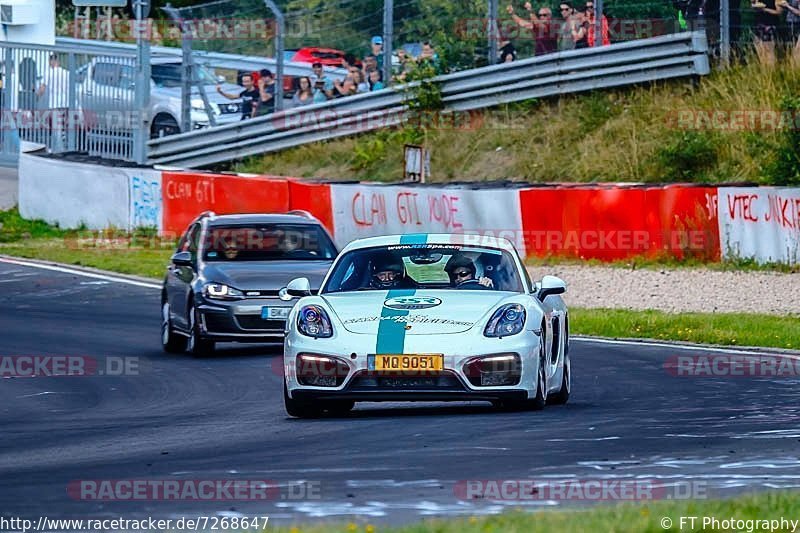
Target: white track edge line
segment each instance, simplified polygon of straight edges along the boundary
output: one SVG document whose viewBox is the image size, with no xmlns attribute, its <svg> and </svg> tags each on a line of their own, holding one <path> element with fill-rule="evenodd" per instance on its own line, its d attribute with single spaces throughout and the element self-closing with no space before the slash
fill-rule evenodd
<svg viewBox="0 0 800 533">
<path fill-rule="evenodd" d="M 49 265 L 21 260 L 4 258 L 0 258 L 0 263 L 14 264 L 16 265 L 71 274 L 80 276 L 136 286 L 155 289 L 160 289 L 161 285 L 154 283 L 147 283 L 116 276 L 96 273 L 61 266 Z"/>
<path fill-rule="evenodd" d="M 689 351 L 697 351 L 755 356 L 760 355 L 778 355 L 793 359 L 800 359 L 800 356 L 783 353 L 776 351 L 770 352 L 770 347 L 752 347 L 752 349 L 742 349 L 720 348 L 698 344 L 677 344 L 654 341 L 645 339 L 639 340 L 629 340 L 609 339 L 600 337 L 582 336 L 571 336 L 570 340 L 600 344 L 611 344 L 635 346 L 648 346 L 666 348 Z"/>
</svg>

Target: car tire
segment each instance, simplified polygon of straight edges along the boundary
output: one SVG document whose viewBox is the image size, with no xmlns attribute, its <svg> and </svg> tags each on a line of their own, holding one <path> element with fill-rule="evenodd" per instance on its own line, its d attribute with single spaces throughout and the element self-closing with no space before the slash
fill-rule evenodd
<svg viewBox="0 0 800 533">
<path fill-rule="evenodd" d="M 161 335 L 162 347 L 165 353 L 182 353 L 186 348 L 187 338 L 176 333 L 172 326 L 170 315 L 170 308 L 168 302 L 163 302 L 162 307 L 162 316 Z"/>
<path fill-rule="evenodd" d="M 212 355 L 215 350 L 215 342 L 211 340 L 202 337 L 196 310 L 190 302 L 188 313 L 190 330 L 190 335 L 186 344 L 186 351 L 191 354 L 197 357 L 202 357 Z"/>
<path fill-rule="evenodd" d="M 320 407 L 309 402 L 290 398 L 288 394 L 288 390 L 285 381 L 283 389 L 284 391 L 284 406 L 286 411 L 289 416 L 297 418 L 315 418 L 321 416 L 322 410 Z"/>
<path fill-rule="evenodd" d="M 173 117 L 168 115 L 160 114 L 154 118 L 151 128 L 150 139 L 156 139 L 180 133 L 180 127 Z"/>
<path fill-rule="evenodd" d="M 536 395 L 534 399 L 518 400 L 496 400 L 492 401 L 493 406 L 505 411 L 542 410 L 547 403 L 546 362 L 547 360 L 544 351 L 544 343 L 541 339 L 539 353 L 539 364 L 537 380 Z"/>
<path fill-rule="evenodd" d="M 553 405 L 563 405 L 567 403 L 570 397 L 571 385 L 571 366 L 569 356 L 565 354 L 563 363 L 562 382 L 560 390 L 556 393 L 549 396 L 548 399 L 548 404 Z"/>
</svg>

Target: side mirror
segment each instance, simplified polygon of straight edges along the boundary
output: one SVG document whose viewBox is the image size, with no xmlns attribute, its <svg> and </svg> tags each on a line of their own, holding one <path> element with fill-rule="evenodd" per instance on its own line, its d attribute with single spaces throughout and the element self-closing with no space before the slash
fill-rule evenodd
<svg viewBox="0 0 800 533">
<path fill-rule="evenodd" d="M 174 265 L 179 266 L 192 266 L 192 257 L 191 252 L 187 251 L 182 251 L 176 253 L 172 256 L 171 261 Z"/>
<path fill-rule="evenodd" d="M 308 279 L 304 277 L 300 278 L 296 278 L 290 281 L 287 286 L 287 293 L 291 296 L 302 297 L 311 295 L 310 283 Z"/>
<path fill-rule="evenodd" d="M 548 296 L 562 294 L 566 292 L 566 283 L 561 279 L 555 276 L 547 275 L 542 278 L 541 284 L 537 284 L 539 288 L 538 298 L 543 301 Z"/>
</svg>

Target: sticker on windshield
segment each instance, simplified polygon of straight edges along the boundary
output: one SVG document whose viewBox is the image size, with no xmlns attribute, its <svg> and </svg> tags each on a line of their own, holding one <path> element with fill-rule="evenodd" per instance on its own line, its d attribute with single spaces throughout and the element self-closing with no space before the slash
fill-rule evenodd
<svg viewBox="0 0 800 533">
<path fill-rule="evenodd" d="M 392 309 L 411 310 L 426 309 L 440 305 L 443 302 L 438 298 L 432 297 L 410 296 L 406 296 L 402 297 L 396 297 L 385 300 L 383 306 Z"/>
</svg>

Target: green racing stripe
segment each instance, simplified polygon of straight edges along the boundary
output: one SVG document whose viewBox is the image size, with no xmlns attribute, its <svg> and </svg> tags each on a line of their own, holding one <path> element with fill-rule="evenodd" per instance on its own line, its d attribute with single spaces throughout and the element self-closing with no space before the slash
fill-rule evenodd
<svg viewBox="0 0 800 533">
<path fill-rule="evenodd" d="M 379 355 L 382 354 L 400 354 L 404 353 L 404 345 L 406 333 L 406 323 L 396 320 L 395 317 L 408 316 L 410 311 L 406 310 L 393 309 L 382 306 L 381 317 L 378 327 L 376 346 L 375 353 Z M 409 234 L 401 237 L 400 242 L 401 245 L 410 244 L 425 244 L 427 240 L 427 234 Z M 387 295 L 387 299 L 406 296 L 414 296 L 416 289 L 395 289 L 389 291 Z"/>
</svg>

